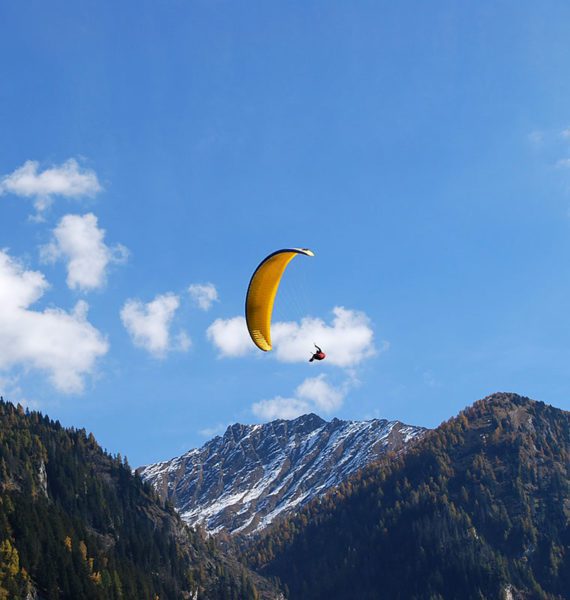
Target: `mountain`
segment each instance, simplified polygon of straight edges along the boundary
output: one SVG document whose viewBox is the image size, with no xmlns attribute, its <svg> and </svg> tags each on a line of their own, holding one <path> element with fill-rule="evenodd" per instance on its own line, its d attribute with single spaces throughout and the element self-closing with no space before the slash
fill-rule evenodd
<svg viewBox="0 0 570 600">
<path fill-rule="evenodd" d="M 0 599 L 23 600 L 130 600 L 151 599 L 234 600 L 282 597 L 269 584 L 220 552 L 215 543 L 185 525 L 171 506 L 160 501 L 154 491 L 137 476 L 120 456 L 114 457 L 102 451 L 91 433 L 62 426 L 37 412 L 28 412 L 0 399 Z"/>
<path fill-rule="evenodd" d="M 424 428 L 408 426 L 398 422 L 375 419 L 368 421 L 344 421 L 337 419 L 327 422 L 312 413 L 293 420 L 278 420 L 262 425 L 234 424 L 227 429 L 223 437 L 218 436 L 198 449 L 194 449 L 177 458 L 140 468 L 139 472 L 143 479 L 152 484 L 162 498 L 170 500 L 188 524 L 200 523 L 209 531 L 249 534 L 261 531 L 279 516 L 290 513 L 344 481 L 353 473 L 391 451 L 399 451 L 411 441 L 420 438 L 425 432 Z"/>
<path fill-rule="evenodd" d="M 290 518 L 275 524 L 247 553 L 249 562 L 263 574 L 281 578 L 291 600 L 452 599 L 570 599 L 570 413 L 514 394 L 499 393 L 480 401 L 428 434 L 397 459 L 374 464 Z"/>
</svg>

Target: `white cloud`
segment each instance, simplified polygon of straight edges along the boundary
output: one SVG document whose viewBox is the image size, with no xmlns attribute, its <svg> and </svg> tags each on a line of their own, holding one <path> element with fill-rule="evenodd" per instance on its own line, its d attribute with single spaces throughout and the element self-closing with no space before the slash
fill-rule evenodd
<svg viewBox="0 0 570 600">
<path fill-rule="evenodd" d="M 0 181 L 0 194 L 9 193 L 19 196 L 34 198 L 34 206 L 38 212 L 45 210 L 51 203 L 52 197 L 57 195 L 69 198 L 93 197 L 102 189 L 94 171 L 89 169 L 82 169 L 75 159 L 70 159 L 58 166 L 54 166 L 38 172 L 39 165 L 38 161 L 27 161 L 20 167 L 10 174 L 3 177 Z"/>
<path fill-rule="evenodd" d="M 314 343 L 321 347 L 327 355 L 326 362 L 339 367 L 352 367 L 358 365 L 364 360 L 374 355 L 376 351 L 373 342 L 374 335 L 369 318 L 363 312 L 347 309 L 343 307 L 334 307 L 332 323 L 327 325 L 321 318 L 305 317 L 300 323 L 288 322 L 276 323 L 272 328 L 272 336 L 277 359 L 284 362 L 301 362 L 307 360 Z"/>
<path fill-rule="evenodd" d="M 193 284 L 189 286 L 188 291 L 191 296 L 200 309 L 205 311 L 209 310 L 214 302 L 218 300 L 218 295 L 216 287 L 211 283 L 207 283 L 205 284 Z"/>
<path fill-rule="evenodd" d="M 306 362 L 309 358 L 315 342 L 327 353 L 326 363 L 345 368 L 354 367 L 375 354 L 374 335 L 370 321 L 365 313 L 340 307 L 334 307 L 332 323 L 328 324 L 320 318 L 306 317 L 299 322 L 277 322 L 272 325 L 273 354 L 280 362 Z M 207 337 L 219 350 L 220 356 L 233 357 L 242 356 L 255 349 L 247 331 L 245 319 L 241 316 L 228 319 L 218 319 L 208 328 Z"/>
<path fill-rule="evenodd" d="M 253 413 L 259 418 L 268 421 L 279 419 L 293 419 L 301 415 L 312 412 L 309 403 L 296 398 L 287 398 L 279 396 L 269 400 L 263 400 L 253 404 L 252 409 Z"/>
<path fill-rule="evenodd" d="M 137 299 L 128 299 L 121 311 L 121 320 L 129 333 L 135 345 L 144 349 L 157 358 L 163 358 L 167 352 L 175 350 L 187 351 L 191 344 L 191 340 L 183 330 L 173 337 L 170 331 L 173 319 L 181 301 L 178 296 L 172 293 L 167 293 L 162 295 L 157 295 L 153 301 L 145 304 Z"/>
<path fill-rule="evenodd" d="M 296 389 L 296 396 L 308 401 L 325 413 L 331 413 L 338 409 L 342 404 L 346 391 L 346 386 L 340 388 L 336 388 L 328 383 L 324 374 L 321 374 L 316 377 L 305 379 L 301 385 Z"/>
<path fill-rule="evenodd" d="M 338 388 L 328 382 L 324 373 L 316 377 L 305 379 L 296 389 L 293 397 L 284 397 L 278 396 L 272 399 L 259 401 L 252 405 L 252 411 L 257 417 L 265 420 L 282 419 L 291 419 L 312 412 L 317 412 L 323 414 L 328 414 L 332 413 L 340 408 L 351 384 L 350 379 Z"/>
<path fill-rule="evenodd" d="M 562 168 L 566 169 L 570 168 L 570 158 L 566 158 L 564 159 L 560 159 L 556 162 L 555 166 L 558 168 Z"/>
<path fill-rule="evenodd" d="M 69 214 L 63 217 L 53 231 L 53 240 L 41 248 L 42 259 L 46 262 L 54 262 L 60 258 L 67 261 L 67 284 L 71 289 L 90 290 L 103 287 L 106 281 L 107 266 L 112 263 L 120 263 L 125 261 L 128 255 L 127 249 L 120 244 L 110 247 L 104 243 L 105 230 L 98 227 L 97 217 L 92 212 L 82 216 Z"/>
<path fill-rule="evenodd" d="M 244 317 L 239 316 L 227 319 L 217 319 L 207 328 L 207 337 L 219 351 L 221 357 L 236 357 L 243 356 L 254 350 L 254 346 L 250 338 L 247 330 L 246 321 Z"/>
<path fill-rule="evenodd" d="M 570 139 L 570 128 L 566 128 L 568 129 L 563 130 L 560 135 L 564 138 L 566 139 Z"/>
<path fill-rule="evenodd" d="M 49 286 L 43 275 L 39 272 L 26 270 L 5 251 L 0 251 L 0 370 L 7 370 L 14 367 L 40 370 L 47 373 L 52 384 L 58 389 L 67 393 L 82 391 L 85 376 L 93 373 L 97 358 L 108 352 L 108 344 L 100 332 L 87 321 L 88 304 L 81 300 L 70 313 L 58 308 L 49 308 L 42 311 L 30 310 L 30 306 L 40 298 Z"/>
</svg>

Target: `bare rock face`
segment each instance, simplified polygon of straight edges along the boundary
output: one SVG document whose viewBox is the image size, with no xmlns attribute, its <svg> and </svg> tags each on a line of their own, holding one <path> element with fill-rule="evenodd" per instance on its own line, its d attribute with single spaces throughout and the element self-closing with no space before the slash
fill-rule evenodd
<svg viewBox="0 0 570 600">
<path fill-rule="evenodd" d="M 38 475 L 39 489 L 42 495 L 46 498 L 48 498 L 47 477 L 46 469 L 45 464 L 41 459 L 38 471 Z"/>
<path fill-rule="evenodd" d="M 163 499 L 170 499 L 185 521 L 192 525 L 200 524 L 212 533 L 222 532 L 249 534 L 261 531 L 277 517 L 291 512 L 344 481 L 353 473 L 390 451 L 400 451 L 426 432 L 424 428 L 405 425 L 400 422 L 377 419 L 366 421 L 344 421 L 337 419 L 328 422 L 311 413 L 292 420 L 278 420 L 262 425 L 249 425 L 235 424 L 229 427 L 223 436 L 216 437 L 200 448 L 191 450 L 180 457 L 140 468 L 139 474 L 154 486 Z"/>
</svg>

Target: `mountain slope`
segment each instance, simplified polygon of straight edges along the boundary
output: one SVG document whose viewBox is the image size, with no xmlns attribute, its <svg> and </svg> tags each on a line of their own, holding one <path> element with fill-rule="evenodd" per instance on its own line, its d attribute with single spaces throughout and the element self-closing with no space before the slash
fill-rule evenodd
<svg viewBox="0 0 570 600">
<path fill-rule="evenodd" d="M 141 480 L 120 457 L 112 457 L 101 450 L 94 438 L 83 430 L 67 429 L 36 412 L 27 413 L 0 399 L 0 598 L 87 600 L 142 599 L 256 599 L 263 595 L 256 591 L 256 583 L 246 570 L 221 554 L 215 545 L 184 525 L 172 507 L 164 506 L 150 487 Z M 278 594 L 269 592 L 264 597 L 277 598 Z"/>
<path fill-rule="evenodd" d="M 223 437 L 216 437 L 201 448 L 192 450 L 178 458 L 140 468 L 139 472 L 144 479 L 153 485 L 162 498 L 167 498 L 175 505 L 184 520 L 191 524 L 202 523 L 210 532 L 251 533 L 260 531 L 279 516 L 289 513 L 344 481 L 353 473 L 388 452 L 401 450 L 410 441 L 423 435 L 425 429 L 379 419 L 361 422 L 334 420 L 327 422 L 312 413 L 290 421 L 278 420 L 262 425 L 248 425 L 236 424 L 228 428 Z"/>
<path fill-rule="evenodd" d="M 512 394 L 496 394 L 477 403 L 427 435 L 397 460 L 379 462 L 297 515 L 271 528 L 263 539 L 249 551 L 248 558 L 262 573 L 278 577 L 289 587 L 289 599 L 393 599 L 570 598 L 570 413 Z"/>
</svg>

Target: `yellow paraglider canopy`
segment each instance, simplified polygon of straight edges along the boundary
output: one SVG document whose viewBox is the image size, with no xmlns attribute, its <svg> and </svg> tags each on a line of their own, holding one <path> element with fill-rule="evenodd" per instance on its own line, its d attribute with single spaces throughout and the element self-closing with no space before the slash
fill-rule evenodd
<svg viewBox="0 0 570 600">
<path fill-rule="evenodd" d="M 299 254 L 314 257 L 312 250 L 297 248 L 279 250 L 271 254 L 262 261 L 253 274 L 248 289 L 246 299 L 246 320 L 249 333 L 256 346 L 264 351 L 270 351 L 272 347 L 270 332 L 271 320 L 275 298 L 283 274 L 290 261 Z"/>
</svg>

